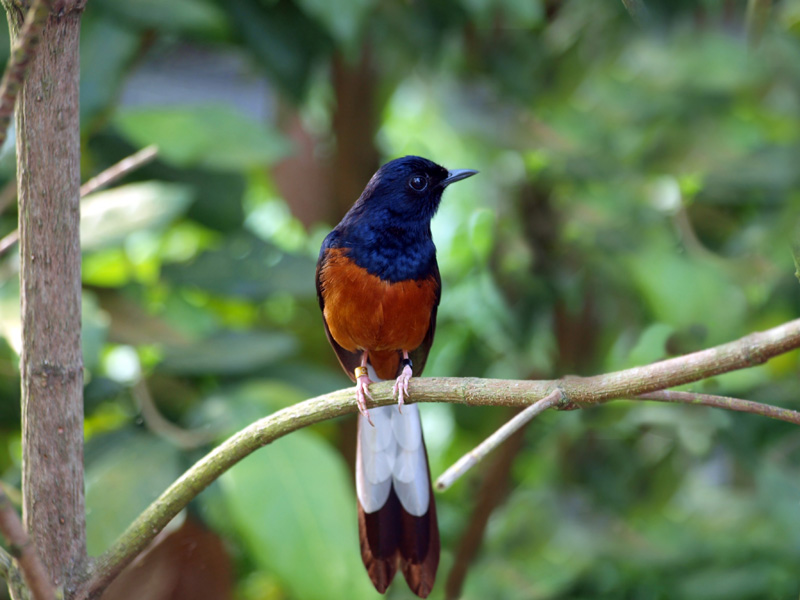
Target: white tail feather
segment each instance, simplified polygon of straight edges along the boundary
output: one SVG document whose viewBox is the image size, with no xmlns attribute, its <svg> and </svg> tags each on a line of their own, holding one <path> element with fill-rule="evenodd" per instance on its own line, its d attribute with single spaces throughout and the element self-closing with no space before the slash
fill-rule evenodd
<svg viewBox="0 0 800 600">
<path fill-rule="evenodd" d="M 364 511 L 369 514 L 375 512 L 383 506 L 388 498 L 392 483 L 403 508 L 413 516 L 422 516 L 427 512 L 430 501 L 430 485 L 419 411 L 416 405 L 403 405 L 402 414 L 396 405 L 373 408 L 368 411 L 374 424 L 372 427 L 363 416 L 359 415 L 359 429 L 356 464 L 356 487 L 358 498 Z M 379 381 L 369 364 L 369 377 L 374 381 Z"/>
</svg>

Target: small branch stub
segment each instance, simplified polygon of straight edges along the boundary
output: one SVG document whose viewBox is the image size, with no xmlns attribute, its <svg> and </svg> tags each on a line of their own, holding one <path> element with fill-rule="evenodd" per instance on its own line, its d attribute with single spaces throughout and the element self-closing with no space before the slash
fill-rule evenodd
<svg viewBox="0 0 800 600">
<path fill-rule="evenodd" d="M 470 469 L 481 461 L 491 452 L 534 418 L 546 410 L 555 407 L 562 399 L 562 391 L 557 388 L 544 398 L 527 407 L 487 438 L 478 446 L 460 459 L 443 474 L 437 480 L 435 484 L 436 489 L 441 492 L 446 490 Z"/>
</svg>

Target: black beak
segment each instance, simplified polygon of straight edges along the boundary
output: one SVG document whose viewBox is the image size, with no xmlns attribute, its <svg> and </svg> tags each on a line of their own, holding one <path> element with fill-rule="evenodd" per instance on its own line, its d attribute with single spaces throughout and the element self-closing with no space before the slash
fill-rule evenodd
<svg viewBox="0 0 800 600">
<path fill-rule="evenodd" d="M 441 187 L 445 187 L 452 183 L 465 179 L 474 175 L 478 173 L 478 170 L 463 169 L 449 170 L 448 177 L 443 180 L 440 184 Z"/>
</svg>

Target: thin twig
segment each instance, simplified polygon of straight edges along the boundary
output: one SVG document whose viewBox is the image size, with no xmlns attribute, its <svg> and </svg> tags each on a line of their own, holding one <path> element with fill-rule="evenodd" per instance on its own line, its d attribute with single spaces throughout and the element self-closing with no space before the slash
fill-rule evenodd
<svg viewBox="0 0 800 600">
<path fill-rule="evenodd" d="M 54 588 L 46 571 L 27 535 L 15 508 L 6 494 L 0 489 L 0 530 L 7 541 L 12 555 L 17 561 L 29 589 L 34 600 L 53 600 L 55 596 Z"/>
<path fill-rule="evenodd" d="M 8 234 L 2 238 L 0 238 L 0 257 L 8 250 L 14 246 L 19 240 L 19 230 L 15 229 Z"/>
<path fill-rule="evenodd" d="M 11 51 L 6 68 L 0 81 L 0 148 L 5 143 L 17 98 L 39 42 L 50 13 L 50 2 L 43 0 L 35 0 L 27 14 L 20 33 Z"/>
<path fill-rule="evenodd" d="M 82 185 L 80 189 L 80 194 L 81 198 L 99 190 L 120 179 L 131 172 L 138 169 L 154 160 L 158 154 L 158 147 L 155 145 L 150 145 L 127 157 L 106 169 Z"/>
<path fill-rule="evenodd" d="M 440 492 L 446 490 L 470 469 L 484 459 L 488 454 L 505 441 L 514 433 L 535 417 L 546 410 L 558 404 L 562 398 L 561 390 L 557 388 L 545 397 L 531 405 L 516 415 L 472 450 L 463 456 L 440 476 L 435 483 L 435 488 Z"/>
<path fill-rule="evenodd" d="M 504 501 L 508 494 L 512 468 L 516 458 L 524 447 L 525 429 L 524 427 L 514 433 L 484 467 L 482 480 L 474 495 L 475 502 L 466 527 L 455 547 L 452 566 L 445 582 L 444 592 L 446 600 L 454 600 L 463 597 L 463 586 L 469 572 L 469 569 L 479 550 L 490 518 L 496 508 Z"/>
<path fill-rule="evenodd" d="M 6 495 L 14 506 L 18 507 L 22 507 L 22 493 L 20 489 L 13 486 L 4 481 L 0 481 L 0 491 L 6 494 Z"/>
<path fill-rule="evenodd" d="M 149 429 L 184 450 L 196 449 L 208 444 L 217 436 L 217 432 L 208 430 L 199 431 L 187 430 L 180 427 L 171 422 L 162 415 L 154 401 L 145 380 L 140 378 L 132 387 L 132 395 L 139 405 L 142 418 Z"/>
<path fill-rule="evenodd" d="M 764 363 L 770 358 L 800 347 L 800 318 L 765 331 L 751 334 L 738 340 L 697 352 L 644 366 L 592 377 L 566 377 L 560 380 L 497 380 L 470 378 L 413 378 L 410 387 L 411 401 L 446 402 L 474 405 L 514 406 L 527 407 L 559 388 L 563 396 L 561 404 L 591 405 L 617 398 L 627 398 L 701 380 L 726 372 L 747 368 Z M 104 554 L 97 558 L 86 579 L 75 593 L 77 597 L 97 597 L 126 565 L 144 549 L 161 529 L 195 497 L 223 473 L 254 451 L 298 429 L 357 410 L 351 387 L 311 399 L 283 409 L 252 424 L 232 436 L 193 465 L 138 517 Z M 374 400 L 370 406 L 394 404 L 391 381 L 370 386 Z M 744 411 L 766 414 L 757 402 Z M 794 417 L 777 413 L 769 416 L 795 423 Z"/>
<path fill-rule="evenodd" d="M 737 398 L 700 393 L 666 390 L 637 395 L 634 399 L 648 400 L 671 403 L 677 403 L 707 406 L 748 413 L 755 414 L 800 425 L 800 412 L 780 407 Z"/>
<path fill-rule="evenodd" d="M 156 158 L 158 154 L 158 146 L 150 145 L 106 169 L 82 185 L 80 189 L 80 197 L 82 198 L 105 187 L 137 169 L 147 164 Z M 0 239 L 0 257 L 19 241 L 19 230 L 17 229 Z"/>
</svg>

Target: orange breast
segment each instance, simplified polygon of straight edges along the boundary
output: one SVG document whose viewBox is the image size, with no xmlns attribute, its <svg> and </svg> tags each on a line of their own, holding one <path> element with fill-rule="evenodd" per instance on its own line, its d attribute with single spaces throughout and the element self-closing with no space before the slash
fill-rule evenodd
<svg viewBox="0 0 800 600">
<path fill-rule="evenodd" d="M 386 350 L 395 355 L 398 350 L 412 351 L 421 345 L 430 326 L 431 313 L 436 303 L 438 284 L 433 276 L 423 279 L 391 283 L 369 273 L 346 257 L 344 248 L 329 250 L 326 262 L 320 271 L 321 292 L 325 303 L 324 316 L 332 337 L 344 348 L 350 351 L 367 350 L 376 355 L 386 355 Z"/>
</svg>

